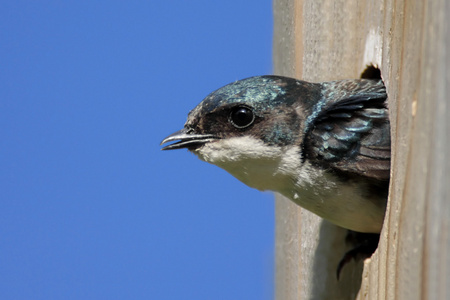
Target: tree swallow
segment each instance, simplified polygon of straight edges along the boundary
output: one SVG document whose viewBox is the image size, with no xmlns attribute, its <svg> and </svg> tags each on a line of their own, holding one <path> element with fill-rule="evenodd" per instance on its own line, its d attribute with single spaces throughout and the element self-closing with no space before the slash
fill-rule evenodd
<svg viewBox="0 0 450 300">
<path fill-rule="evenodd" d="M 183 129 L 165 138 L 161 144 L 176 142 L 161 148 L 167 150 L 186 148 L 202 160 L 223 168 L 248 186 L 261 190 L 268 190 L 280 193 L 302 207 L 337 225 L 357 232 L 377 233 L 381 231 L 386 206 L 390 173 L 390 126 L 388 116 L 387 96 L 384 84 L 381 80 L 364 79 L 311 83 L 281 76 L 257 76 L 234 82 L 211 93 L 196 107 L 189 114 Z"/>
</svg>

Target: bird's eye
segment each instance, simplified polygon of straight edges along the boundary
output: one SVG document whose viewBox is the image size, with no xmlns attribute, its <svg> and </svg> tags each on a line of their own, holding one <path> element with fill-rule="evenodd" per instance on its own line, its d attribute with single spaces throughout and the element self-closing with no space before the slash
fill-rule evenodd
<svg viewBox="0 0 450 300">
<path fill-rule="evenodd" d="M 251 125 L 255 119 L 255 117 L 253 111 L 247 107 L 241 106 L 240 106 L 233 109 L 232 110 L 230 114 L 230 120 L 231 124 L 237 128 L 241 128 L 239 129 L 245 128 Z"/>
</svg>

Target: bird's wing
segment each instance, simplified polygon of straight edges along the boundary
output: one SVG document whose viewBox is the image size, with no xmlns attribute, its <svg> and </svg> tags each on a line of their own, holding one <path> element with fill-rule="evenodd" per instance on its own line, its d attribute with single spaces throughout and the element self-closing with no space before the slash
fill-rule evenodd
<svg viewBox="0 0 450 300">
<path fill-rule="evenodd" d="M 305 137 L 303 148 L 304 155 L 313 162 L 340 171 L 359 174 L 371 178 L 382 180 L 388 180 L 390 175 L 390 129 L 387 106 L 386 93 L 368 95 L 363 93 L 350 96 L 336 102 L 321 110 L 314 119 L 310 121 Z"/>
</svg>

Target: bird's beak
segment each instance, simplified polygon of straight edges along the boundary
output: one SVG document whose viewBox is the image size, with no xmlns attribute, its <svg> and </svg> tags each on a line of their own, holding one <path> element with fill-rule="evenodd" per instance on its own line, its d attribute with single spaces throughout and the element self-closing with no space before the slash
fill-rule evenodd
<svg viewBox="0 0 450 300">
<path fill-rule="evenodd" d="M 160 144 L 161 145 L 169 142 L 178 141 L 174 143 L 166 146 L 160 150 L 170 150 L 186 148 L 192 150 L 208 142 L 219 139 L 216 136 L 208 134 L 199 134 L 195 133 L 192 129 L 183 128 L 183 129 L 172 134 L 166 137 Z"/>
</svg>

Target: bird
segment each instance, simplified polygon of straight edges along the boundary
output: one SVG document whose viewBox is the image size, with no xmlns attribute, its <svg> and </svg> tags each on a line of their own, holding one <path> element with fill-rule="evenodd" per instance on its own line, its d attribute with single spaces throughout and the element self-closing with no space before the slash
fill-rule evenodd
<svg viewBox="0 0 450 300">
<path fill-rule="evenodd" d="M 382 79 L 352 79 L 313 83 L 282 76 L 266 75 L 252 77 L 233 82 L 211 93 L 189 113 L 184 128 L 162 139 L 163 150 L 187 149 L 204 161 L 222 168 L 248 186 L 263 191 L 272 191 L 281 194 L 300 206 L 341 227 L 361 233 L 378 234 L 382 228 L 386 208 L 390 175 L 390 126 L 388 112 L 388 96 Z"/>
</svg>

